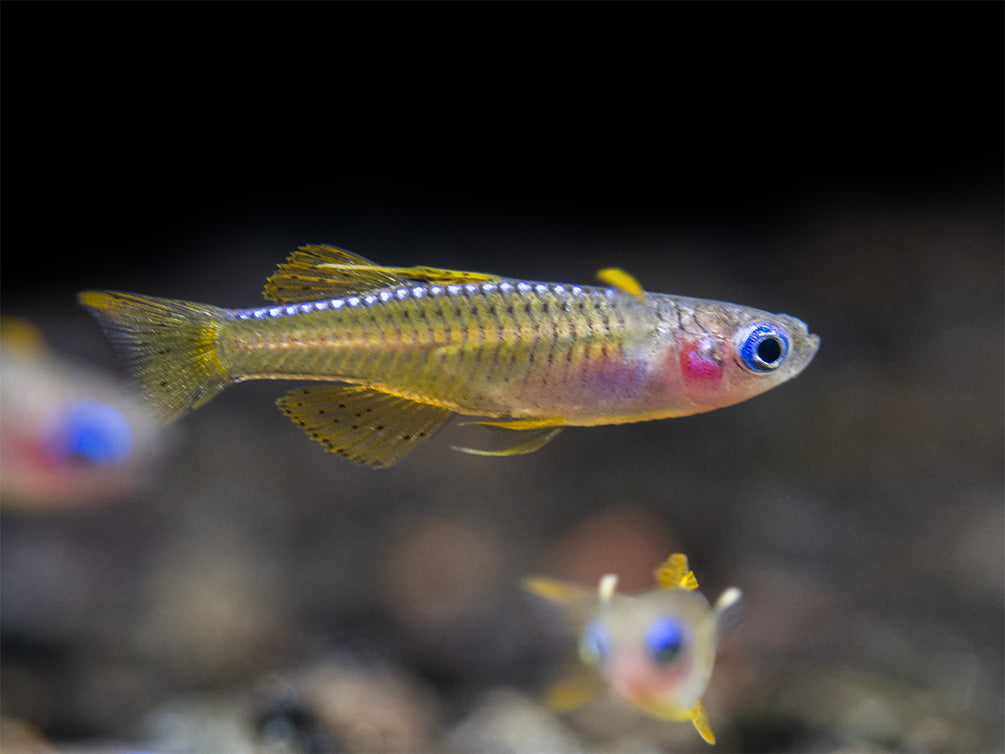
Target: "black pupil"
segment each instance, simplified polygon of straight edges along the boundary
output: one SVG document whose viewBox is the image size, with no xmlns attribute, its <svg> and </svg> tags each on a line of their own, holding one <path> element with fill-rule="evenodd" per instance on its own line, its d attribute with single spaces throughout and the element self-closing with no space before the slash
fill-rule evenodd
<svg viewBox="0 0 1005 754">
<path fill-rule="evenodd" d="M 759 343 L 756 348 L 757 355 L 762 361 L 768 364 L 774 363 L 781 357 L 782 353 L 781 343 L 777 338 L 769 337 Z"/>
</svg>

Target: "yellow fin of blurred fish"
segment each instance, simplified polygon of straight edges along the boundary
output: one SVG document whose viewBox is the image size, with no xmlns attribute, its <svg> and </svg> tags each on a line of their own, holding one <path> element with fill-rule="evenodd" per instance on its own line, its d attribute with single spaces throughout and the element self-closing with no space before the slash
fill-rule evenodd
<svg viewBox="0 0 1005 754">
<path fill-rule="evenodd" d="M 555 427 L 546 426 L 535 428 L 527 428 L 527 435 L 522 442 L 508 448 L 496 449 L 481 449 L 457 446 L 451 446 L 454 450 L 474 455 L 501 457 L 523 455 L 535 452 L 556 437 L 561 431 L 563 427 Z M 493 426 L 501 426 L 488 423 L 484 423 Z M 469 422 L 473 423 L 483 423 L 485 422 Z"/>
<path fill-rule="evenodd" d="M 624 270 L 617 268 L 606 268 L 598 271 L 597 278 L 603 282 L 616 288 L 634 297 L 639 300 L 645 300 L 644 290 L 634 276 Z"/>
<path fill-rule="evenodd" d="M 538 577 L 532 577 L 524 580 L 523 585 L 525 589 L 531 593 L 555 603 L 563 605 L 572 605 L 591 599 L 592 592 L 576 585 L 548 578 Z"/>
<path fill-rule="evenodd" d="M 27 321 L 17 317 L 4 316 L 0 321 L 0 340 L 5 348 L 10 348 L 22 354 L 37 354 L 43 352 L 46 347 L 45 339 L 41 332 L 33 325 Z"/>
<path fill-rule="evenodd" d="M 290 391 L 276 402 L 281 410 L 304 429 L 311 438 L 321 443 L 329 450 L 361 464 L 377 467 L 390 466 L 430 437 L 452 416 L 452 412 L 439 407 L 406 399 L 364 387 L 349 385 L 319 385 Z"/>
<path fill-rule="evenodd" d="M 677 553 L 670 556 L 655 572 L 656 584 L 663 589 L 680 589 L 697 590 L 698 582 L 692 571 L 688 569 L 688 563 L 686 555 Z"/>
<path fill-rule="evenodd" d="M 705 709 L 702 702 L 698 702 L 687 711 L 671 705 L 647 704 L 642 708 L 650 714 L 658 718 L 666 720 L 690 720 L 698 733 L 708 744 L 714 744 L 716 739 L 711 729 Z"/>
<path fill-rule="evenodd" d="M 709 744 L 715 744 L 716 739 L 708 721 L 707 715 L 702 703 L 699 702 L 690 710 L 689 717 L 694 727 L 701 737 Z"/>
<path fill-rule="evenodd" d="M 571 711 L 588 704 L 606 693 L 607 685 L 597 674 L 582 670 L 568 673 L 563 679 L 553 683 L 547 687 L 543 701 L 546 707 L 554 713 L 562 713 Z"/>
</svg>

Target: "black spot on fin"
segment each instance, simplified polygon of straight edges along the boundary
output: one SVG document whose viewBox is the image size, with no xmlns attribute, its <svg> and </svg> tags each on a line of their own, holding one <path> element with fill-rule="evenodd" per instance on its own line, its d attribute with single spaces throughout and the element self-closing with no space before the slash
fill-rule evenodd
<svg viewBox="0 0 1005 754">
<path fill-rule="evenodd" d="M 364 387 L 338 384 L 324 384 L 293 390 L 276 401 L 281 410 L 328 450 L 359 464 L 382 468 L 391 466 L 434 434 L 452 415 L 451 411 L 427 404 L 416 402 Z"/>
<path fill-rule="evenodd" d="M 280 303 L 291 303 L 336 297 L 405 284 L 405 278 L 358 255 L 328 245 L 306 245 L 290 255 L 287 259 L 266 282 L 263 296 L 268 300 Z"/>
</svg>

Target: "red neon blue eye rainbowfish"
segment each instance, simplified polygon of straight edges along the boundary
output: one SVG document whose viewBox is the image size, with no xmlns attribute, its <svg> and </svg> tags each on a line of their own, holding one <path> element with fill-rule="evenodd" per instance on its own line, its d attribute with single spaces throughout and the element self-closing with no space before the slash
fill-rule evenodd
<svg viewBox="0 0 1005 754">
<path fill-rule="evenodd" d="M 701 700 L 710 681 L 717 648 L 724 630 L 735 623 L 741 597 L 738 589 L 728 588 L 712 606 L 703 596 L 683 554 L 674 554 L 656 570 L 657 589 L 633 596 L 616 594 L 617 576 L 603 576 L 595 593 L 576 585 L 544 578 L 531 578 L 524 583 L 525 589 L 562 607 L 573 630 L 579 633 L 579 659 L 596 674 L 589 677 L 573 674 L 551 685 L 545 702 L 555 711 L 569 710 L 589 702 L 606 687 L 646 713 L 664 720 L 689 720 L 707 743 L 716 742 Z"/>
<path fill-rule="evenodd" d="M 202 405 L 230 384 L 253 379 L 303 380 L 317 383 L 290 391 L 278 401 L 280 408 L 325 448 L 358 463 L 382 468 L 393 464 L 430 437 L 455 414 L 484 418 L 474 423 L 515 431 L 519 440 L 505 450 L 458 449 L 481 455 L 518 455 L 538 450 L 566 427 L 624 423 L 701 413 L 744 401 L 798 375 L 812 359 L 820 342 L 799 319 L 730 303 L 647 292 L 628 273 L 610 268 L 598 274 L 608 287 L 525 281 L 490 274 L 422 267 L 387 267 L 331 246 L 304 246 L 281 264 L 264 289 L 270 304 L 242 310 L 112 291 L 84 291 L 78 299 L 94 315 L 129 364 L 151 408 L 168 421 Z"/>
</svg>

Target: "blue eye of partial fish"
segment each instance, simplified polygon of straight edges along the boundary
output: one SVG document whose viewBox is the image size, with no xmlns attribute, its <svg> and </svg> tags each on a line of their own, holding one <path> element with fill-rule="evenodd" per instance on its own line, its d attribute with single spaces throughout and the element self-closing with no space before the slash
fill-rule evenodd
<svg viewBox="0 0 1005 754">
<path fill-rule="evenodd" d="M 655 620 L 646 631 L 646 645 L 653 658 L 661 664 L 667 664 L 676 660 L 683 651 L 684 643 L 684 632 L 680 622 L 673 618 L 666 617 Z"/>
<path fill-rule="evenodd" d="M 99 465 L 118 463 L 127 457 L 132 447 L 132 431 L 128 422 L 118 410 L 106 404 L 96 401 L 85 401 L 69 406 L 61 428 L 60 444 L 63 452 L 70 456 L 78 457 Z"/>
<path fill-rule="evenodd" d="M 600 623 L 595 621 L 587 626 L 583 633 L 579 645 L 579 654 L 585 664 L 599 664 L 604 661 L 609 651 L 610 639 L 608 632 Z"/>
<path fill-rule="evenodd" d="M 740 360 L 744 367 L 754 372 L 763 373 L 772 371 L 780 366 L 784 362 L 789 346 L 787 337 L 781 329 L 773 325 L 767 324 L 754 325 L 748 330 L 739 345 L 739 354 Z"/>
</svg>

